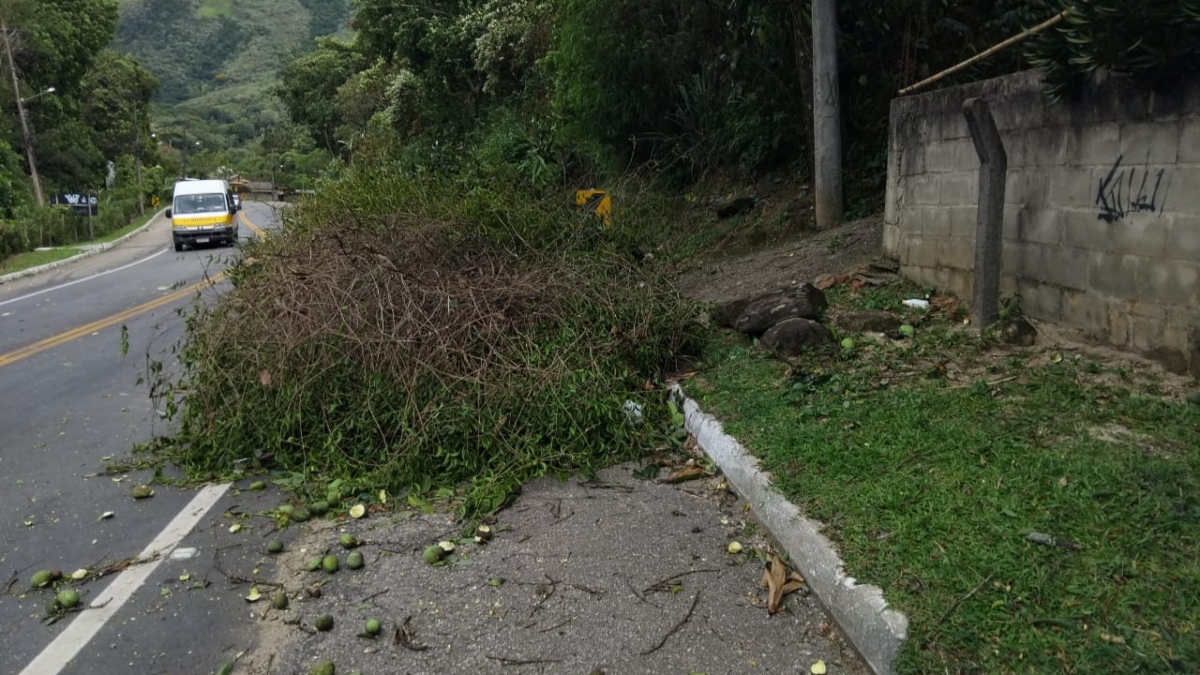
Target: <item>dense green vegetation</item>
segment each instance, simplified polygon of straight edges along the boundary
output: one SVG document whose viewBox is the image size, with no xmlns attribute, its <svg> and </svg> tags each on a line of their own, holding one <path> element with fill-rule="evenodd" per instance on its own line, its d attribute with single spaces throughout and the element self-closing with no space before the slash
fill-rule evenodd
<svg viewBox="0 0 1200 675">
<path fill-rule="evenodd" d="M 150 100 L 159 82 L 134 60 L 107 49 L 117 27 L 117 3 L 113 0 L 15 0 L 0 5 L 0 17 L 9 29 L 15 69 L 28 118 L 32 143 L 44 193 L 84 192 L 101 193 L 101 214 L 92 225 L 92 233 L 103 234 L 123 227 L 139 210 L 139 189 L 134 177 L 135 158 L 140 157 L 149 167 L 157 163 L 150 128 Z M 74 242 L 87 235 L 87 226 L 57 210 L 37 207 L 29 172 L 8 59 L 0 57 L 0 100 L 6 113 L 0 117 L 0 259 L 39 246 Z M 142 174 L 147 193 L 163 181 L 163 171 L 150 168 Z"/>
<path fill-rule="evenodd" d="M 177 168 L 186 163 L 192 175 L 214 175 L 222 169 L 264 180 L 270 178 L 272 164 L 286 185 L 305 185 L 305 177 L 315 175 L 328 163 L 329 155 L 310 156 L 315 145 L 284 130 L 286 116 L 271 89 L 282 66 L 312 48 L 312 39 L 340 31 L 349 16 L 349 0 L 122 0 L 115 49 L 138 58 L 161 82 L 154 127 L 166 156 Z M 288 136 L 288 143 L 278 143 L 280 136 Z"/>
</svg>

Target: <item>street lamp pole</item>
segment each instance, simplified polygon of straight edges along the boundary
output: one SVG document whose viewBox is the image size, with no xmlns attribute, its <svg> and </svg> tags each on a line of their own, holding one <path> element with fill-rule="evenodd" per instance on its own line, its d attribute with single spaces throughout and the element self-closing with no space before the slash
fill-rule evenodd
<svg viewBox="0 0 1200 675">
<path fill-rule="evenodd" d="M 19 82 L 12 53 L 10 35 L 5 21 L 0 20 L 0 32 L 2 32 L 6 55 L 9 63 L 14 93 L 16 99 L 28 164 L 30 169 L 35 195 L 38 206 L 45 206 L 45 199 L 39 175 L 37 170 L 32 138 L 24 102 L 20 95 Z M 49 88 L 45 93 L 53 92 L 55 88 Z"/>
<path fill-rule="evenodd" d="M 142 147 L 140 141 L 140 128 L 137 105 L 135 101 L 133 110 L 134 116 L 136 161 L 135 162 L 136 178 L 138 189 L 138 196 L 139 216 L 145 216 L 144 201 L 144 195 L 142 179 L 141 162 Z"/>
</svg>

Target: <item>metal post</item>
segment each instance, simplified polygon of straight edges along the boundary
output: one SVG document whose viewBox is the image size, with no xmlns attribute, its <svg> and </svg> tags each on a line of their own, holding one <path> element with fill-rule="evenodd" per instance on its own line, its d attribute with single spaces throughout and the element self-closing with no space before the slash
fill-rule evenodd
<svg viewBox="0 0 1200 675">
<path fill-rule="evenodd" d="M 139 215 L 145 216 L 143 186 L 142 182 L 141 161 L 140 127 L 138 115 L 137 105 L 135 101 L 134 110 L 135 140 L 135 148 L 136 152 L 135 161 L 135 168 L 138 191 L 138 197 Z"/>
<path fill-rule="evenodd" d="M 3 39 L 12 79 L 14 95 L 16 99 L 26 153 L 34 189 L 35 196 L 38 206 L 45 206 L 45 199 L 37 169 L 31 133 L 23 100 L 20 93 L 19 82 L 13 57 L 9 32 L 5 21 L 0 20 L 0 31 L 3 35 Z"/>
<path fill-rule="evenodd" d="M 970 98 L 963 102 L 963 112 L 980 161 L 979 175 L 972 320 L 979 331 L 987 328 L 998 320 L 1002 249 L 1003 215 L 1006 184 L 1007 158 L 1003 143 L 988 104 L 981 98 Z"/>
</svg>

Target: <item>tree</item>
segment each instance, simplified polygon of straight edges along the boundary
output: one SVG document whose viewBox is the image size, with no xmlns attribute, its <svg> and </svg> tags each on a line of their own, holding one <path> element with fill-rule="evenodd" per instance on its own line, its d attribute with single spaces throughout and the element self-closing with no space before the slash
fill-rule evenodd
<svg viewBox="0 0 1200 675">
<path fill-rule="evenodd" d="M 103 155 L 96 146 L 97 134 L 82 119 L 83 80 L 96 58 L 113 36 L 117 21 L 117 0 L 6 0 L 0 3 L 0 17 L 14 32 L 12 62 L 17 70 L 21 97 L 54 88 L 53 95 L 42 96 L 27 106 L 32 145 L 35 151 L 41 175 L 48 188 L 83 189 L 100 186 L 105 172 Z M 10 145 L 20 147 L 24 142 L 14 134 L 6 137 Z"/>
<path fill-rule="evenodd" d="M 353 75 L 363 70 L 368 61 L 352 44 L 333 38 L 323 38 L 317 40 L 317 49 L 287 65 L 281 73 L 281 82 L 274 92 L 283 102 L 293 122 L 306 128 L 315 141 L 334 153 L 338 150 L 336 131 L 342 123 L 338 100 L 338 90 Z"/>
<path fill-rule="evenodd" d="M 84 79 L 83 88 L 91 93 L 83 101 L 83 120 L 98 134 L 97 143 L 104 156 L 113 159 L 121 155 L 143 156 L 152 150 L 149 126 L 149 103 L 159 84 L 156 78 L 131 57 L 118 54 L 110 50 L 104 50 L 97 58 L 93 68 Z"/>
</svg>

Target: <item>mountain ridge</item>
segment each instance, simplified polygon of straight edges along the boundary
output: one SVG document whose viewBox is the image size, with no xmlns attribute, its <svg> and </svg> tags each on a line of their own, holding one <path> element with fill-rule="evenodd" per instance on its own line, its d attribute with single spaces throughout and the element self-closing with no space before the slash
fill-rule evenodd
<svg viewBox="0 0 1200 675">
<path fill-rule="evenodd" d="M 281 107 L 269 90 L 278 80 L 278 70 L 295 57 L 312 48 L 314 38 L 343 31 L 350 15 L 349 0 L 120 0 L 118 32 L 113 47 L 119 52 L 131 55 L 158 78 L 162 86 L 155 98 L 161 127 L 190 130 L 182 134 L 224 146 L 242 143 L 256 136 L 283 118 Z"/>
</svg>

